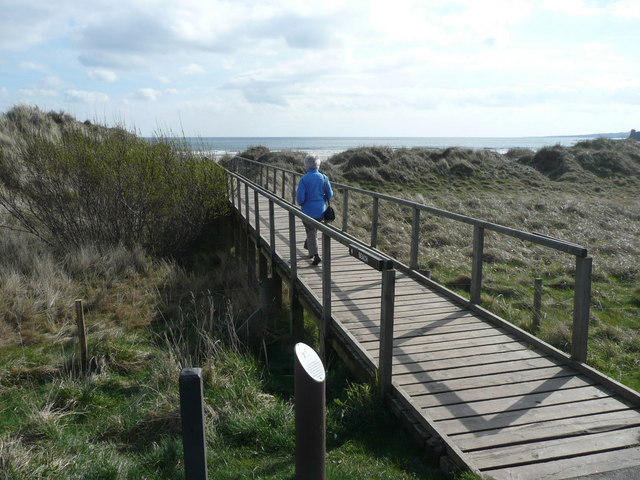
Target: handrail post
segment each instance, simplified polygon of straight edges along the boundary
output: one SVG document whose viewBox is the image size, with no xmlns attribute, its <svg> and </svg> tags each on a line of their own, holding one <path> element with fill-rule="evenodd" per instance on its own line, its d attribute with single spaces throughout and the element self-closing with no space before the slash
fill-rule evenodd
<svg viewBox="0 0 640 480">
<path fill-rule="evenodd" d="M 260 185 L 263 186 L 263 164 L 260 164 L 259 169 L 259 171 Z"/>
<path fill-rule="evenodd" d="M 289 212 L 289 238 L 290 260 L 290 286 L 289 290 L 291 314 L 291 333 L 295 339 L 301 339 L 304 332 L 304 314 L 302 306 L 298 297 L 296 285 L 297 277 L 297 259 L 296 236 L 296 228 L 295 230 L 296 216 L 291 212 Z"/>
<path fill-rule="evenodd" d="M 294 175 L 292 175 L 292 204 L 294 204 L 294 206 L 296 202 L 297 184 L 297 177 L 294 173 Z"/>
<path fill-rule="evenodd" d="M 260 244 L 260 225 L 259 202 L 259 197 L 258 190 L 254 188 L 254 218 L 255 226 L 254 226 L 256 238 L 256 244 L 259 248 Z"/>
<path fill-rule="evenodd" d="M 270 228 L 269 233 L 269 243 L 271 258 L 271 262 L 272 270 L 275 270 L 275 260 L 276 256 L 275 241 L 275 220 L 274 203 L 272 199 L 269 199 L 269 224 Z"/>
<path fill-rule="evenodd" d="M 326 347 L 325 343 L 331 326 L 332 317 L 331 304 L 331 238 L 327 233 L 322 233 L 322 257 L 323 261 L 322 274 L 322 302 L 323 308 L 321 328 L 320 349 L 322 359 L 326 362 Z"/>
<path fill-rule="evenodd" d="M 285 198 L 285 194 L 286 178 L 286 173 L 283 169 L 282 174 L 282 193 L 281 197 L 284 201 Z"/>
<path fill-rule="evenodd" d="M 270 254 L 271 276 L 273 283 L 274 290 L 273 305 L 276 310 L 280 311 L 282 308 L 282 280 L 276 268 L 277 256 L 276 258 L 275 235 L 275 219 L 274 204 L 273 200 L 269 198 L 269 250 Z"/>
<path fill-rule="evenodd" d="M 379 201 L 379 197 L 373 197 L 372 213 L 371 236 L 371 247 L 376 249 L 377 245 L 377 237 L 378 221 Z"/>
<path fill-rule="evenodd" d="M 247 182 L 245 182 L 245 193 L 244 197 L 245 205 L 245 219 L 247 224 L 247 228 L 250 224 L 249 209 L 249 186 Z"/>
<path fill-rule="evenodd" d="M 241 182 L 239 178 L 236 178 L 236 183 L 237 181 L 236 188 L 237 208 L 238 214 L 241 214 L 242 203 L 241 200 Z"/>
<path fill-rule="evenodd" d="M 590 312 L 591 290 L 592 257 L 576 257 L 575 289 L 574 295 L 573 330 L 572 335 L 571 358 L 580 362 L 585 362 L 587 358 L 589 318 Z"/>
<path fill-rule="evenodd" d="M 534 333 L 538 333 L 540 329 L 541 323 L 541 317 L 542 295 L 542 278 L 536 278 L 534 282 L 534 291 L 533 312 L 532 329 Z"/>
<path fill-rule="evenodd" d="M 478 226 L 474 226 L 473 245 L 472 271 L 471 275 L 470 298 L 471 303 L 476 304 L 480 304 L 481 300 L 482 273 L 483 265 L 484 233 L 484 227 Z"/>
<path fill-rule="evenodd" d="M 273 168 L 273 193 L 276 194 L 277 190 L 277 170 L 274 166 Z"/>
<path fill-rule="evenodd" d="M 420 215 L 420 209 L 413 207 L 412 230 L 411 250 L 410 255 L 410 268 L 414 270 L 418 270 L 419 244 Z"/>
<path fill-rule="evenodd" d="M 394 321 L 395 278 L 397 272 L 393 269 L 388 269 L 382 271 L 382 286 L 381 305 L 380 328 L 379 363 L 379 389 L 380 393 L 383 397 L 389 392 L 392 382 L 393 339 Z"/>
<path fill-rule="evenodd" d="M 296 237 L 295 224 L 296 216 L 291 212 L 289 212 L 289 238 L 290 260 L 290 276 L 293 288 L 293 286 L 297 277 L 297 260 Z"/>
<path fill-rule="evenodd" d="M 345 188 L 343 192 L 342 218 L 342 231 L 346 233 L 348 228 L 348 216 L 349 194 L 349 190 Z"/>
</svg>

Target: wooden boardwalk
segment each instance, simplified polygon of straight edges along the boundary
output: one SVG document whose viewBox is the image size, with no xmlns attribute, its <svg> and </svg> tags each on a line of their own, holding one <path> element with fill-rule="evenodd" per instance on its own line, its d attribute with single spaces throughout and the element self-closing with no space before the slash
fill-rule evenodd
<svg viewBox="0 0 640 480">
<path fill-rule="evenodd" d="M 640 479 L 640 403 L 638 395 L 584 366 L 577 368 L 575 364 L 523 339 L 517 330 L 471 310 L 439 289 L 430 286 L 405 273 L 397 272 L 395 290 L 393 344 L 393 403 L 404 413 L 404 422 L 439 438 L 454 461 L 488 477 L 500 480 L 598 478 Z M 381 274 L 350 255 L 344 244 L 331 240 L 331 335 L 345 343 L 359 361 L 372 371 L 377 367 L 380 331 Z M 319 267 L 312 266 L 302 245 L 305 235 L 301 220 L 296 218 L 296 240 L 297 280 L 309 302 L 322 306 L 322 269 L 328 258 Z M 276 205 L 274 211 L 275 253 L 283 269 L 290 265 L 289 233 L 290 213 Z M 259 203 L 261 244 L 270 246 L 269 201 L 260 195 Z M 249 189 L 249 223 L 255 232 L 254 195 Z M 245 191 L 241 188 L 243 208 L 235 210 L 245 218 Z"/>
</svg>

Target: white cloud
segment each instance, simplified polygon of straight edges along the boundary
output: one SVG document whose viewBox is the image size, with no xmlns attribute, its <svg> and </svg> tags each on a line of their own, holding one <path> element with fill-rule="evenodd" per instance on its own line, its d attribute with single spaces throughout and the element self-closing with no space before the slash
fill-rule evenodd
<svg viewBox="0 0 640 480">
<path fill-rule="evenodd" d="M 57 90 L 65 88 L 72 88 L 72 85 L 68 82 L 57 76 L 51 75 L 53 76 L 48 76 L 41 80 L 41 84 L 46 87 L 53 89 L 57 89 Z"/>
<path fill-rule="evenodd" d="M 72 89 L 65 92 L 66 99 L 71 102 L 92 104 L 97 103 L 103 103 L 109 101 L 109 96 L 102 92 L 97 92 L 81 90 Z"/>
<path fill-rule="evenodd" d="M 0 97 L 8 97 L 9 95 L 9 90 L 5 87 L 1 87 L 0 90 Z"/>
<path fill-rule="evenodd" d="M 192 63 L 183 67 L 181 70 L 181 72 L 187 75 L 192 75 L 201 74 L 205 73 L 205 69 L 200 65 L 195 63 Z"/>
<path fill-rule="evenodd" d="M 24 88 L 19 90 L 19 94 L 31 97 L 53 97 L 58 95 L 58 92 L 56 90 L 40 88 Z"/>
<path fill-rule="evenodd" d="M 158 99 L 161 94 L 161 92 L 152 88 L 141 88 L 136 92 L 135 97 L 140 100 L 151 101 L 156 102 Z"/>
<path fill-rule="evenodd" d="M 118 78 L 117 74 L 110 70 L 102 68 L 98 68 L 87 71 L 87 77 L 91 80 L 96 81 L 111 82 L 115 82 Z"/>
<path fill-rule="evenodd" d="M 613 13 L 615 16 L 627 19 L 640 19 L 640 3 L 635 0 L 624 0 L 616 2 L 612 7 Z"/>
<path fill-rule="evenodd" d="M 39 63 L 35 62 L 24 61 L 19 64 L 19 67 L 26 70 L 37 71 L 46 71 L 46 67 L 43 65 Z"/>
</svg>

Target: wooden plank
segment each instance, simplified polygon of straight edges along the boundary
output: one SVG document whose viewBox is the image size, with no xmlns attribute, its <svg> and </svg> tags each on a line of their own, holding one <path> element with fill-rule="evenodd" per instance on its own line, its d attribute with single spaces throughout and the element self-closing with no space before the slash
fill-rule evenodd
<svg viewBox="0 0 640 480">
<path fill-rule="evenodd" d="M 424 360 L 420 361 L 412 359 L 410 356 L 403 356 L 404 362 L 394 357 L 394 366 L 398 366 L 395 371 L 399 373 L 403 371 L 402 368 L 408 369 L 404 371 L 415 371 L 420 370 L 428 372 L 480 365 L 498 364 L 512 361 L 536 358 L 540 357 L 539 352 L 527 349 L 517 350 L 484 355 L 479 355 L 468 357 L 462 357 L 442 359 Z"/>
<path fill-rule="evenodd" d="M 492 326 L 474 316 L 460 316 L 450 319 L 443 319 L 427 320 L 427 317 L 419 317 L 401 312 L 402 313 L 397 319 L 396 324 L 398 333 L 408 329 L 424 328 L 431 332 L 435 333 L 448 331 L 451 328 L 456 328 L 472 330 L 478 328 L 482 329 L 487 328 L 492 328 Z M 363 319 L 354 320 L 354 327 L 359 324 L 366 326 L 377 325 L 377 323 L 363 318 Z M 455 311 L 451 312 L 443 312 L 438 309 L 433 314 L 448 313 L 455 313 Z"/>
<path fill-rule="evenodd" d="M 423 408 L 456 404 L 470 402 L 509 397 L 516 397 L 522 395 L 526 395 L 537 392 L 544 392 L 586 386 L 594 383 L 587 377 L 564 376 L 564 377 L 555 378 L 503 385 L 484 387 L 434 394 L 414 395 L 413 397 L 416 405 Z"/>
<path fill-rule="evenodd" d="M 598 453 L 605 451 L 631 447 L 640 447 L 640 428 L 629 428 L 616 431 L 543 441 L 530 444 L 510 446 L 468 453 L 475 465 L 482 470 L 508 466 L 515 466 L 562 458 Z"/>
<path fill-rule="evenodd" d="M 494 430 L 462 433 L 451 437 L 464 451 L 470 451 L 531 442 L 541 440 L 568 437 L 593 433 L 612 431 L 624 428 L 640 426 L 640 411 L 629 409 L 573 418 L 569 421 L 564 419 L 520 425 Z"/>
<path fill-rule="evenodd" d="M 515 410 L 529 409 L 552 405 L 558 405 L 584 401 L 599 398 L 607 398 L 611 396 L 611 392 L 600 387 L 592 386 L 586 386 L 571 389 L 534 393 L 513 397 L 506 397 L 495 399 L 490 399 L 466 403 L 460 403 L 452 405 L 428 407 L 423 409 L 424 414 L 435 420 L 445 420 L 480 415 L 501 414 L 508 411 Z"/>
<path fill-rule="evenodd" d="M 475 378 L 468 378 L 454 379 L 438 382 L 424 382 L 408 383 L 401 385 L 406 392 L 413 395 L 418 394 L 450 392 L 455 392 L 461 390 L 493 386 L 501 386 L 538 380 L 545 380 L 567 376 L 572 376 L 576 373 L 571 369 L 562 366 L 554 367 L 540 368 L 518 372 L 496 373 Z M 411 381 L 410 377 L 405 380 Z"/>
<path fill-rule="evenodd" d="M 408 312 L 415 315 L 419 315 L 422 310 L 430 310 L 443 307 L 450 308 L 454 311 L 463 311 L 462 308 L 447 302 L 439 300 L 434 302 L 429 301 L 410 299 L 401 299 L 395 302 L 396 308 L 403 312 Z M 369 316 L 376 313 L 380 310 L 380 306 L 379 302 L 352 302 L 336 298 L 333 303 L 334 307 L 340 309 L 337 311 L 351 311 L 355 314 L 359 314 L 365 316 Z"/>
<path fill-rule="evenodd" d="M 479 321 L 470 323 L 458 324 L 437 323 L 434 325 L 423 325 L 424 322 L 416 322 L 395 324 L 394 333 L 394 338 L 399 339 L 411 336 L 425 336 L 449 333 L 470 332 L 477 332 L 483 330 L 491 330 L 495 332 L 495 328 L 484 322 Z M 361 324 L 358 328 L 353 327 L 354 333 L 361 330 L 365 330 L 371 334 L 377 334 L 378 330 L 378 325 L 374 323 L 366 325 Z"/>
<path fill-rule="evenodd" d="M 452 380 L 459 379 L 468 379 L 470 385 L 475 380 L 470 377 L 482 377 L 490 375 L 509 373 L 521 373 L 526 370 L 543 368 L 547 368 L 559 365 L 559 362 L 548 357 L 533 358 L 495 364 L 468 366 L 444 370 L 408 372 L 404 372 L 401 370 L 406 369 L 406 365 L 401 365 L 394 369 L 394 380 L 400 385 L 406 385 L 412 383 L 443 382 L 447 383 Z M 482 378 L 478 381 L 482 384 Z"/>
<path fill-rule="evenodd" d="M 486 323 L 476 317 L 465 317 L 461 319 L 447 320 L 432 320 L 428 321 L 423 317 L 416 313 L 414 306 L 395 306 L 400 310 L 395 312 L 394 318 L 396 325 L 423 324 L 427 321 L 430 325 L 445 324 L 463 324 Z M 364 313 L 360 310 L 340 310 L 336 313 L 347 323 L 353 323 L 354 327 L 358 325 L 366 326 L 379 324 L 379 309 L 377 310 L 370 310 L 369 313 Z M 454 313 L 462 310 L 454 306 L 437 304 L 423 309 L 424 312 L 431 313 Z"/>
<path fill-rule="evenodd" d="M 394 345 L 400 346 L 440 342 L 445 342 L 492 336 L 504 336 L 503 331 L 490 326 L 488 328 L 484 328 L 472 331 L 465 331 L 439 334 L 438 332 L 432 334 L 428 333 L 421 335 L 415 332 L 402 333 L 394 338 Z M 374 341 L 377 339 L 377 335 L 370 334 L 360 335 L 356 332 L 354 334 L 361 342 Z M 444 316 L 433 316 L 440 319 Z"/>
<path fill-rule="evenodd" d="M 446 309 L 455 312 L 468 311 L 449 302 L 441 301 L 429 301 L 399 298 L 394 304 L 399 311 L 409 313 L 403 317 L 415 316 L 419 317 L 424 313 L 432 313 L 433 310 L 440 309 Z M 350 311 L 356 315 L 367 316 L 375 315 L 379 311 L 380 307 L 379 302 L 375 301 L 363 302 L 354 302 L 347 299 L 342 299 L 336 298 L 333 303 L 335 307 L 341 309 L 338 311 Z"/>
<path fill-rule="evenodd" d="M 540 480 L 575 479 L 579 477 L 599 473 L 613 472 L 617 470 L 636 467 L 636 476 L 627 476 L 626 479 L 639 478 L 640 470 L 638 466 L 640 455 L 640 447 L 633 447 L 614 451 L 582 456 L 549 462 L 538 463 L 525 466 L 491 470 L 487 470 L 486 473 L 497 480 L 531 479 Z"/>
<path fill-rule="evenodd" d="M 481 346 L 474 346 L 460 348 L 454 351 L 450 350 L 446 350 L 427 352 L 421 350 L 416 352 L 402 355 L 398 354 L 394 357 L 397 363 L 401 363 L 455 359 L 459 359 L 462 361 L 470 361 L 472 365 L 478 363 L 474 357 L 480 357 L 493 354 L 524 350 L 531 350 L 527 345 L 521 342 L 511 341 L 513 342 L 498 344 L 492 344 Z"/>
<path fill-rule="evenodd" d="M 544 406 L 537 408 L 504 412 L 496 414 L 438 421 L 437 424 L 449 435 L 471 431 L 488 430 L 544 421 L 562 419 L 568 419 L 598 413 L 628 409 L 628 404 L 615 397 L 610 397 L 573 403 L 570 409 L 565 405 Z"/>
<path fill-rule="evenodd" d="M 425 341 L 414 345 L 409 345 L 405 344 L 396 346 L 394 351 L 394 355 L 408 355 L 417 352 L 453 352 L 457 349 L 480 347 L 484 346 L 504 344 L 517 342 L 514 339 L 504 335 L 494 335 L 496 336 L 467 339 L 453 340 L 446 342 L 429 342 Z M 361 342 L 364 348 L 369 348 L 373 342 Z"/>
</svg>

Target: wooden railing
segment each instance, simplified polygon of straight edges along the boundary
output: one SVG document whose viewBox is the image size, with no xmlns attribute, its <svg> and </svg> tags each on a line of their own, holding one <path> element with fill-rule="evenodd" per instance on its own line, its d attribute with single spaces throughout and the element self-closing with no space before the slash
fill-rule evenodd
<svg viewBox="0 0 640 480">
<path fill-rule="evenodd" d="M 395 272 L 393 261 L 379 252 L 373 251 L 361 242 L 339 231 L 304 214 L 301 210 L 240 175 L 229 172 L 229 196 L 235 209 L 239 212 L 243 212 L 247 228 L 253 231 L 257 242 L 261 242 L 261 214 L 259 196 L 268 198 L 269 238 L 268 249 L 273 263 L 276 262 L 275 204 L 288 212 L 288 240 L 289 256 L 288 269 L 290 292 L 294 301 L 298 276 L 296 226 L 296 218 L 315 225 L 322 235 L 321 245 L 322 251 L 322 294 L 321 305 L 322 315 L 320 325 L 320 352 L 324 359 L 325 343 L 332 323 L 332 311 L 331 286 L 332 282 L 331 255 L 331 239 L 347 247 L 352 256 L 381 272 L 382 290 L 380 310 L 381 328 L 378 369 L 380 390 L 384 395 L 391 387 L 392 379 L 393 330 L 395 287 Z M 254 222 L 250 224 L 250 190 L 253 191 Z"/>
<path fill-rule="evenodd" d="M 482 292 L 485 232 L 490 231 L 502 235 L 512 237 L 574 256 L 575 260 L 575 284 L 573 302 L 573 319 L 571 353 L 571 358 L 579 362 L 585 362 L 587 357 L 588 325 L 590 312 L 592 260 L 585 247 L 572 243 L 540 234 L 519 230 L 411 201 L 332 181 L 332 188 L 342 196 L 341 221 L 341 231 L 348 234 L 349 222 L 350 191 L 371 198 L 370 248 L 377 248 L 378 242 L 379 209 L 380 200 L 412 209 L 411 239 L 409 265 L 405 265 L 394 259 L 394 265 L 400 270 L 419 273 L 418 259 L 419 255 L 421 211 L 422 212 L 473 226 L 473 231 L 470 300 L 471 305 L 480 305 Z M 230 163 L 230 169 L 253 181 L 281 197 L 292 215 L 290 208 L 295 202 L 297 184 L 302 173 L 236 156 Z M 328 228 L 319 224 L 319 229 L 323 231 Z"/>
</svg>

